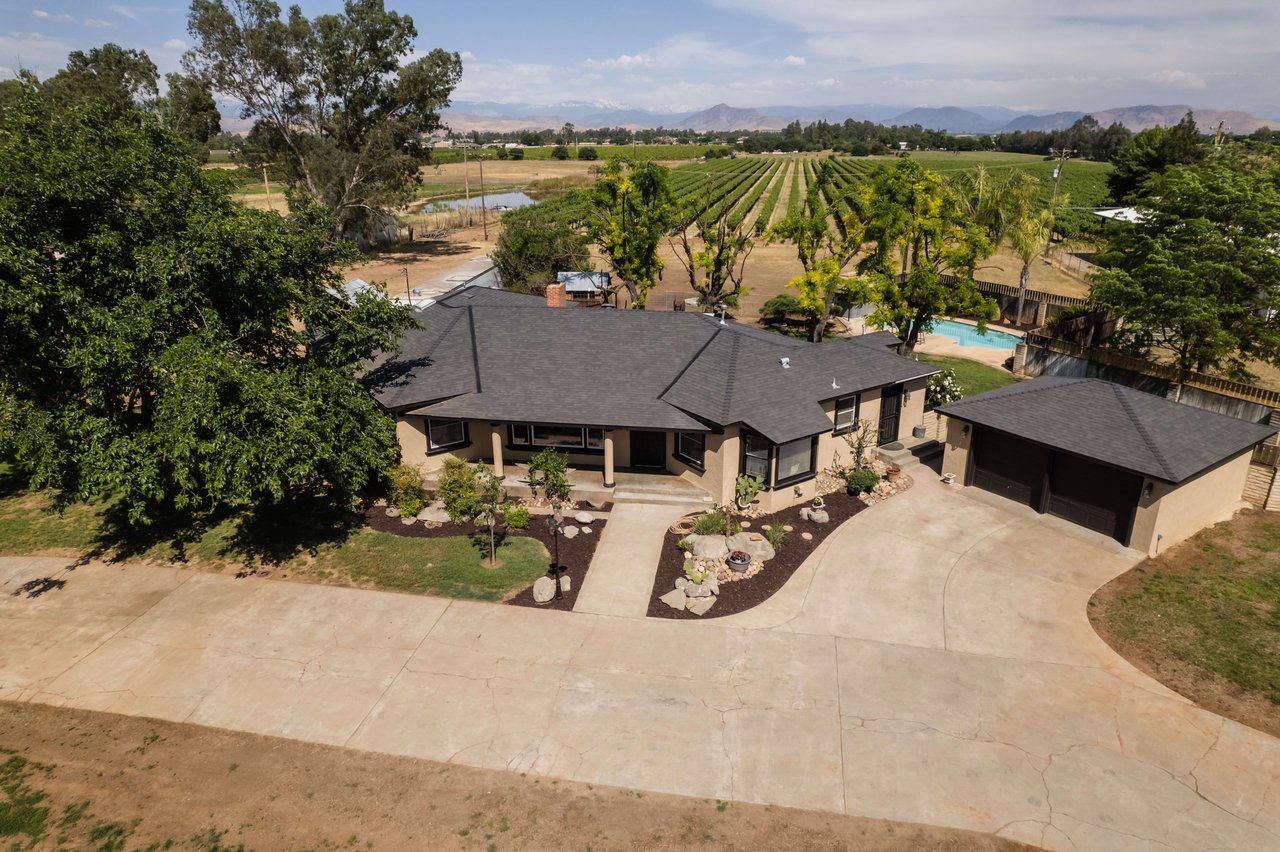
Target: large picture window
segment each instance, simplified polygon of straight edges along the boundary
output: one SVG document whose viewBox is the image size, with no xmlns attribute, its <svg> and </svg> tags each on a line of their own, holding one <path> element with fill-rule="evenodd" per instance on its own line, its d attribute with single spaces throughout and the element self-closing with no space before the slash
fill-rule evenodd
<svg viewBox="0 0 1280 852">
<path fill-rule="evenodd" d="M 428 452 L 438 452 L 468 444 L 466 423 L 461 420 L 449 419 L 427 418 Z"/>
<path fill-rule="evenodd" d="M 858 422 L 860 402 L 860 394 L 855 394 L 836 399 L 834 421 L 834 434 L 841 434 L 849 432 L 855 429 Z"/>
<path fill-rule="evenodd" d="M 704 470 L 706 434 L 702 433 L 680 432 L 676 436 L 676 457 L 687 464 L 700 470 Z"/>
<path fill-rule="evenodd" d="M 533 447 L 548 447 L 566 450 L 584 450 L 588 452 L 602 452 L 604 444 L 604 429 L 565 425 L 516 423 L 509 426 L 509 445 L 514 448 Z"/>
<path fill-rule="evenodd" d="M 742 452 L 741 471 L 743 475 L 762 478 L 767 485 L 770 480 L 770 468 L 771 446 L 770 442 L 762 436 L 752 432 L 744 431 L 741 438 Z"/>
<path fill-rule="evenodd" d="M 778 459 L 775 486 L 785 485 L 811 477 L 815 471 L 814 463 L 815 459 L 816 438 L 807 437 L 779 445 L 777 449 Z"/>
</svg>

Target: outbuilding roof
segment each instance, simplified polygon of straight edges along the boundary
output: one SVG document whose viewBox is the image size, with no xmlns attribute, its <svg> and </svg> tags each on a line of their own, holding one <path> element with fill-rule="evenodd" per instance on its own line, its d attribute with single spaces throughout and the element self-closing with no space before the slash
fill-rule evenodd
<svg viewBox="0 0 1280 852">
<path fill-rule="evenodd" d="M 740 422 L 778 444 L 832 429 L 821 402 L 876 387 L 930 375 L 938 370 L 877 347 L 835 341 L 817 345 L 695 313 L 548 308 L 542 299 L 502 291 L 470 289 L 446 296 L 416 314 L 422 326 L 403 335 L 400 352 L 376 362 L 366 381 L 383 406 L 397 412 L 441 417 L 705 432 Z"/>
<path fill-rule="evenodd" d="M 943 414 L 1162 481 L 1180 483 L 1274 435 L 1278 429 L 1186 405 L 1104 380 L 1045 376 L 960 400 L 937 409 Z"/>
</svg>

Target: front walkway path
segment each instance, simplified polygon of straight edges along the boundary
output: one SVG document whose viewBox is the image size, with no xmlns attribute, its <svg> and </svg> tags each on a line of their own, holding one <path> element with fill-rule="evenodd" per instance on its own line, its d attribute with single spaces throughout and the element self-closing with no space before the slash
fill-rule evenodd
<svg viewBox="0 0 1280 852">
<path fill-rule="evenodd" d="M 198 723 L 399 754 L 680 794 L 773 803 L 998 833 L 1055 849 L 1280 849 L 1280 741 L 1192 706 L 1121 661 L 1090 631 L 1084 609 L 1092 588 L 1130 566 L 1138 555 L 1071 527 L 968 490 L 947 489 L 920 475 L 913 490 L 858 515 L 832 536 L 773 601 L 752 612 L 698 623 L 547 611 L 195 573 L 160 567 L 90 565 L 66 576 L 66 586 L 35 599 L 10 595 L 21 581 L 52 572 L 49 562 L 0 559 L 0 696 Z"/>
<path fill-rule="evenodd" d="M 574 606 L 575 612 L 636 618 L 644 618 L 650 601 L 657 565 L 665 535 L 671 524 L 691 510 L 689 506 L 664 505 L 637 503 L 618 503 L 613 505 L 590 568 Z"/>
</svg>

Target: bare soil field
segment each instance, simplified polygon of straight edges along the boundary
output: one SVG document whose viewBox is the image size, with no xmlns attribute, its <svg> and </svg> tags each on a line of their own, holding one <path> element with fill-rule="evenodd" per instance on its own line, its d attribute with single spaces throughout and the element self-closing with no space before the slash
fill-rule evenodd
<svg viewBox="0 0 1280 852">
<path fill-rule="evenodd" d="M 487 254 L 494 249 L 500 225 L 491 221 L 489 228 L 489 241 L 483 240 L 483 228 L 478 224 L 469 228 L 454 230 L 439 238 L 416 238 L 413 242 L 367 252 L 367 261 L 354 266 L 345 272 L 346 279 L 359 278 L 371 282 L 386 282 L 391 293 L 403 293 L 404 277 L 402 270 L 408 269 L 411 285 L 415 286 L 446 274 L 467 261 Z"/>
<path fill-rule="evenodd" d="M 17 848 L 318 849 L 598 850 L 646 849 L 967 850 L 982 852 L 1031 848 L 998 838 L 969 832 L 815 812 L 654 794 L 375 754 L 193 726 L 31 704 L 0 703 L 0 744 L 5 783 L 0 799 L 18 803 L 19 833 L 4 840 Z"/>
</svg>

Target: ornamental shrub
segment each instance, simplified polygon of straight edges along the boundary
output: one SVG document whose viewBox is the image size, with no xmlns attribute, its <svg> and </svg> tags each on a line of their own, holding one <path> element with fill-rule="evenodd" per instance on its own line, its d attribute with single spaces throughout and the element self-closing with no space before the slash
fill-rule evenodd
<svg viewBox="0 0 1280 852">
<path fill-rule="evenodd" d="M 866 468 L 860 468 L 852 471 L 846 477 L 848 494 L 856 495 L 870 492 L 881 479 L 873 470 Z"/>
<path fill-rule="evenodd" d="M 775 524 L 763 531 L 765 538 L 776 551 L 781 549 L 787 533 L 783 525 L 779 524 Z"/>
<path fill-rule="evenodd" d="M 480 513 L 481 507 L 477 495 L 477 480 L 475 468 L 463 460 L 455 458 L 447 458 L 439 479 L 438 496 L 453 523 L 461 523 L 470 520 Z"/>
<path fill-rule="evenodd" d="M 402 516 L 411 517 L 417 515 L 424 506 L 423 487 L 423 476 L 420 467 L 413 465 L 401 464 L 389 470 L 387 475 L 390 485 L 390 502 L 399 509 Z"/>
<path fill-rule="evenodd" d="M 530 521 L 530 513 L 527 507 L 514 504 L 508 504 L 504 509 L 503 514 L 505 525 L 511 529 L 518 529 L 522 530 L 528 528 Z"/>
<path fill-rule="evenodd" d="M 571 489 L 567 476 L 568 457 L 552 448 L 547 448 L 536 454 L 529 462 L 530 485 L 534 490 L 541 488 L 545 498 L 553 503 L 568 501 Z"/>
<path fill-rule="evenodd" d="M 927 380 L 926 391 L 926 402 L 932 405 L 941 405 L 957 401 L 964 396 L 963 389 L 959 382 L 953 369 L 947 368 L 940 373 L 933 375 Z"/>
</svg>

